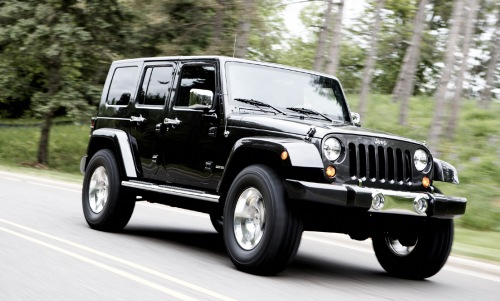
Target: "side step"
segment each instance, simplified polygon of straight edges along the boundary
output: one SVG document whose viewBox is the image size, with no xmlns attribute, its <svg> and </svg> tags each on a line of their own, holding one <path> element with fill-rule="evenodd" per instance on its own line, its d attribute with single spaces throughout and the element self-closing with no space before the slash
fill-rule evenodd
<svg viewBox="0 0 500 301">
<path fill-rule="evenodd" d="M 133 188 L 150 191 L 158 193 L 190 198 L 206 201 L 218 203 L 220 196 L 204 192 L 204 191 L 189 189 L 166 185 L 158 185 L 146 182 L 138 181 L 130 180 L 132 181 L 122 181 L 121 185 L 127 187 Z"/>
</svg>

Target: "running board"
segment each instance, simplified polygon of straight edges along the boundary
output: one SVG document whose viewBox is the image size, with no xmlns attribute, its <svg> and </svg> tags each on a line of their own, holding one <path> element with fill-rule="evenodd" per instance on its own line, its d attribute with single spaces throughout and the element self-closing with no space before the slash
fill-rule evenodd
<svg viewBox="0 0 500 301">
<path fill-rule="evenodd" d="M 158 185 L 146 182 L 136 181 L 122 181 L 121 185 L 127 187 L 133 188 L 171 195 L 196 199 L 206 201 L 218 203 L 220 196 L 211 194 L 199 190 L 187 189 L 178 187 L 165 185 Z"/>
</svg>

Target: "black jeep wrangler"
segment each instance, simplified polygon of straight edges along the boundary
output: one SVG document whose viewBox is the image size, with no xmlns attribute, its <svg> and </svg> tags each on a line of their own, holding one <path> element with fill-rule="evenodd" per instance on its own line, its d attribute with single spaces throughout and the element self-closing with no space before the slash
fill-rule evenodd
<svg viewBox="0 0 500 301">
<path fill-rule="evenodd" d="M 214 228 L 223 235 L 229 256 L 237 269 L 256 274 L 275 274 L 285 269 L 295 256 L 304 230 L 344 233 L 357 240 L 372 239 L 374 251 L 381 265 L 388 273 L 405 278 L 427 278 L 438 272 L 448 259 L 453 239 L 453 219 L 465 213 L 466 199 L 444 195 L 433 185 L 439 181 L 458 183 L 458 176 L 455 168 L 446 162 L 433 158 L 425 144 L 405 138 L 361 128 L 358 115 L 350 112 L 340 81 L 331 76 L 285 66 L 224 57 L 166 57 L 120 60 L 112 64 L 105 84 L 97 116 L 92 118 L 91 133 L 87 154 L 81 161 L 81 171 L 85 174 L 82 195 L 84 215 L 91 228 L 107 231 L 117 231 L 125 227 L 131 216 L 137 199 L 209 213 Z"/>
</svg>

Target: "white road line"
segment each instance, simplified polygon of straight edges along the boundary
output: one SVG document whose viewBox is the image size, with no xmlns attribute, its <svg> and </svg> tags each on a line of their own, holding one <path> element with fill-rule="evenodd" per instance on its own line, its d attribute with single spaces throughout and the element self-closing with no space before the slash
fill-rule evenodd
<svg viewBox="0 0 500 301">
<path fill-rule="evenodd" d="M 7 224 L 44 237 L 60 242 L 96 255 L 122 264 L 152 275 L 177 284 L 212 297 L 220 300 L 233 301 L 234 299 L 228 297 L 183 280 L 174 277 L 140 265 L 114 256 L 77 243 L 48 234 L 4 219 L 0 218 L 0 222 Z"/>
<path fill-rule="evenodd" d="M 30 181 L 26 181 L 27 184 L 35 185 L 45 187 L 61 190 L 71 192 L 77 193 L 81 193 L 81 190 L 78 190 L 52 185 L 39 182 Z"/>
<path fill-rule="evenodd" d="M 181 300 L 193 301 L 198 299 L 193 298 L 181 293 L 134 275 L 129 273 L 110 266 L 78 254 L 56 246 L 42 241 L 17 232 L 1 227 L 0 226 L 0 230 L 15 236 L 32 242 L 45 247 L 74 258 L 113 273 L 120 276 L 147 286 Z"/>
</svg>

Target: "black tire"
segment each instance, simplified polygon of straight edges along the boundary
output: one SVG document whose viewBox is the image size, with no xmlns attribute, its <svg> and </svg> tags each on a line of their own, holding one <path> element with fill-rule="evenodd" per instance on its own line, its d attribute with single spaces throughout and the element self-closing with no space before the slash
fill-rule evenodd
<svg viewBox="0 0 500 301">
<path fill-rule="evenodd" d="M 212 213 L 211 215 L 210 213 L 210 220 L 215 230 L 220 234 L 224 233 L 223 232 L 223 216 L 220 216 L 222 215 L 216 213 Z"/>
<path fill-rule="evenodd" d="M 394 276 L 409 279 L 422 279 L 430 277 L 439 272 L 446 262 L 452 247 L 454 232 L 453 220 L 441 220 L 435 219 L 427 221 L 423 227 L 422 231 L 418 236 L 416 243 L 410 251 L 402 249 L 399 253 L 395 247 L 390 245 L 399 241 L 386 234 L 376 235 L 372 237 L 373 247 L 377 258 L 382 267 L 390 274 Z"/>
<path fill-rule="evenodd" d="M 228 253 L 234 265 L 241 271 L 261 275 L 271 275 L 281 272 L 293 261 L 300 243 L 303 228 L 300 220 L 288 205 L 283 184 L 278 175 L 270 167 L 263 165 L 253 165 L 242 170 L 234 180 L 229 190 L 224 208 L 223 234 Z M 235 222 L 235 212 L 240 196 L 244 199 L 243 194 L 252 195 L 239 204 L 257 203 L 262 206 L 258 208 L 247 205 L 248 215 L 253 218 L 243 219 L 239 222 Z M 248 245 L 242 245 L 242 240 L 245 235 L 238 240 L 234 225 L 241 225 L 241 232 L 249 233 L 248 228 L 249 223 L 256 229 L 264 229 L 260 231 L 254 231 L 260 239 L 248 242 Z"/>
<path fill-rule="evenodd" d="M 135 195 L 128 193 L 124 193 L 121 183 L 120 173 L 113 152 L 107 149 L 103 149 L 98 151 L 91 159 L 86 170 L 83 183 L 82 198 L 83 213 L 88 224 L 91 228 L 102 231 L 110 231 L 112 232 L 122 230 L 128 222 L 133 212 L 135 205 Z"/>
</svg>

